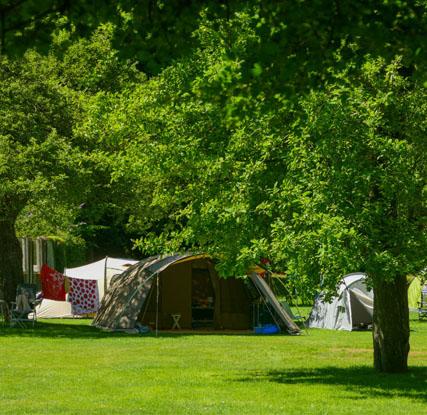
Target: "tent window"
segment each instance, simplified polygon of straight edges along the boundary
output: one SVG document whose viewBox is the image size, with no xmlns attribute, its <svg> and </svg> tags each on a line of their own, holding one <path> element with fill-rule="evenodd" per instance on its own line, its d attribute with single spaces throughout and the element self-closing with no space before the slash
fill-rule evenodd
<svg viewBox="0 0 427 415">
<path fill-rule="evenodd" d="M 213 285 L 211 279 L 210 273 L 208 269 L 194 268 L 192 270 L 192 327 L 195 328 L 212 327 L 214 320 L 214 310 L 215 298 Z"/>
</svg>

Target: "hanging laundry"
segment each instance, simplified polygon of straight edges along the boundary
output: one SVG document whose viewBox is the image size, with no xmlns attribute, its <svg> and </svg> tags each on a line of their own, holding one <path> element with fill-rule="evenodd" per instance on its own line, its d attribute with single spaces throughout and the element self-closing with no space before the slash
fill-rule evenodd
<svg viewBox="0 0 427 415">
<path fill-rule="evenodd" d="M 43 298 L 53 300 L 61 301 L 65 301 L 66 295 L 64 284 L 65 279 L 64 275 L 54 269 L 49 267 L 47 264 L 43 264 L 41 269 L 40 276 L 42 288 Z"/>
<path fill-rule="evenodd" d="M 73 278 L 69 278 L 70 282 L 70 289 L 68 294 L 68 300 L 71 304 L 72 308 L 72 313 L 78 315 L 92 313 L 97 312 L 99 308 L 99 297 L 97 284 L 97 280 L 89 280 Z"/>
</svg>

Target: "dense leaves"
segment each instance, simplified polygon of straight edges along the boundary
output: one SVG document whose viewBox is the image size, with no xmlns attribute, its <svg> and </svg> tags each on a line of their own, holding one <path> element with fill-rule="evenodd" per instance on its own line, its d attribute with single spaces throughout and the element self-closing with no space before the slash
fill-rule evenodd
<svg viewBox="0 0 427 415">
<path fill-rule="evenodd" d="M 145 235 L 138 241 L 141 248 L 152 252 L 202 248 L 222 257 L 223 273 L 242 273 L 248 265 L 268 256 L 302 286 L 321 283 L 332 288 L 341 273 L 357 269 L 388 276 L 417 271 L 423 267 L 422 251 L 424 244 L 423 181 L 425 177 L 424 142 L 424 88 L 402 76 L 402 61 L 386 63 L 378 58 L 360 57 L 360 51 L 344 43 L 323 75 L 326 79 L 322 89 L 302 90 L 300 95 L 292 95 L 279 75 L 266 75 L 254 56 L 262 40 L 257 32 L 257 20 L 250 14 L 240 13 L 228 21 L 207 19 L 196 32 L 200 45 L 192 56 L 171 67 L 136 90 L 121 96 L 119 107 L 109 109 L 109 124 L 121 120 L 111 136 L 125 144 L 115 167 L 115 181 L 129 180 L 135 196 L 131 226 Z M 399 222 L 392 213 L 393 209 L 399 209 Z M 277 63 L 286 66 L 286 62 L 277 59 Z M 353 57 L 343 63 L 345 55 Z"/>
<path fill-rule="evenodd" d="M 10 209 L 18 213 L 35 193 L 49 193 L 59 184 L 68 178 L 67 170 L 72 164 L 74 149 L 68 139 L 71 135 L 73 112 L 60 85 L 52 79 L 52 74 L 49 69 L 40 64 L 35 54 L 28 53 L 20 63 L 10 62 L 4 58 L 0 64 L 0 98 L 1 124 L 0 128 L 1 146 L 0 158 L 1 170 L 0 207 L 6 212 Z"/>
<path fill-rule="evenodd" d="M 0 41 L 3 55 L 1 76 L 0 209 L 14 205 L 20 231 L 32 231 L 74 234 L 96 243 L 99 235 L 123 242 L 132 234 L 134 244 L 143 254 L 190 250 L 208 251 L 221 260 L 219 267 L 222 275 L 243 274 L 250 265 L 266 257 L 273 268 L 285 272 L 292 286 L 311 294 L 320 287 L 331 292 L 345 271 L 367 271 L 371 284 L 383 293 L 388 287 L 401 295 L 396 309 L 404 310 L 405 275 L 426 267 L 426 55 L 423 40 L 427 27 L 425 2 L 387 1 L 279 1 L 162 1 L 72 2 L 56 0 L 30 1 L 0 0 Z M 408 353 L 407 316 L 402 311 L 398 329 L 402 334 L 401 357 Z M 375 324 L 379 327 L 388 307 L 379 296 Z M 383 333 L 375 332 L 379 339 L 389 338 L 388 327 Z M 39 53 L 25 50 L 30 46 L 36 47 Z"/>
<path fill-rule="evenodd" d="M 283 254 L 291 272 L 309 275 L 314 271 L 309 265 L 316 263 L 316 274 L 333 283 L 333 275 L 358 269 L 365 271 L 374 278 L 391 280 L 397 276 L 417 272 L 425 266 L 426 236 L 426 182 L 427 174 L 426 145 L 426 90 L 399 76 L 399 61 L 385 66 L 384 61 L 368 59 L 356 78 L 340 73 L 337 80 L 321 92 L 312 93 L 301 102 L 303 111 L 287 141 L 289 148 L 288 174 L 275 196 L 275 201 L 280 204 L 281 214 L 274 224 L 274 250 Z"/>
</svg>

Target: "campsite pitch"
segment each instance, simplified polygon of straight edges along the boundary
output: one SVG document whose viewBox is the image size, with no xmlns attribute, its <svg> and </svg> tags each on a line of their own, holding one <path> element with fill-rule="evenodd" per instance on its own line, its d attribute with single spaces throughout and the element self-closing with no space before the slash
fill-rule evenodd
<svg viewBox="0 0 427 415">
<path fill-rule="evenodd" d="M 272 336 L 204 334 L 162 334 L 157 338 L 151 335 L 131 335 L 103 333 L 89 326 L 90 321 L 84 320 L 43 321 L 34 329 L 0 329 L 0 413 L 5 414 L 274 414 L 427 414 L 427 323 L 420 323 L 414 319 L 412 323 L 410 364 L 412 370 L 406 375 L 383 375 L 373 372 L 371 337 L 370 332 L 340 332 L 314 329 L 302 336 L 276 335 Z"/>
</svg>

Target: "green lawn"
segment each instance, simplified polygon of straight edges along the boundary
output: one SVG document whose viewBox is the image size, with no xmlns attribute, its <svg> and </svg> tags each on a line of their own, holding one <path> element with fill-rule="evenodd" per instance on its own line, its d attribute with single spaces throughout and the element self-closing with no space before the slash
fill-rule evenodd
<svg viewBox="0 0 427 415">
<path fill-rule="evenodd" d="M 410 365 L 412 370 L 406 375 L 380 375 L 371 370 L 372 352 L 370 332 L 340 332 L 312 330 L 302 336 L 206 335 L 177 335 L 164 334 L 159 337 L 102 333 L 90 327 L 87 320 L 59 321 L 39 322 L 37 329 L 0 329 L 0 414 L 261 414 L 427 414 L 427 323 L 412 321 Z"/>
</svg>

